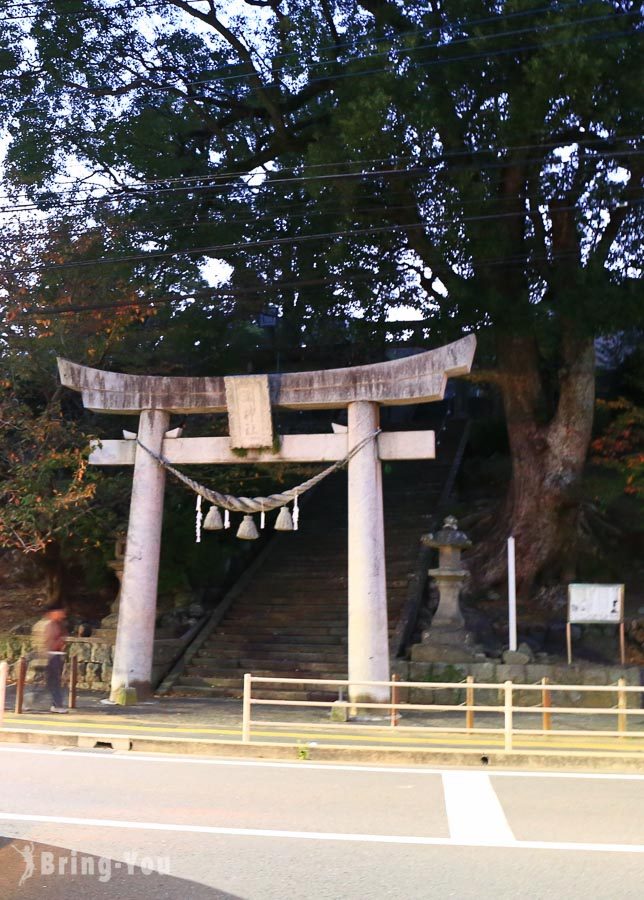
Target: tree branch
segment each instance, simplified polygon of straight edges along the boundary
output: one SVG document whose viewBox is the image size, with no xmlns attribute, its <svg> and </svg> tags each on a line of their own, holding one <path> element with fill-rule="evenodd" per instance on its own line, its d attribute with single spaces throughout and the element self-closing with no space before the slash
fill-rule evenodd
<svg viewBox="0 0 644 900">
<path fill-rule="evenodd" d="M 624 190 L 623 197 L 623 204 L 611 211 L 609 220 L 600 238 L 595 245 L 591 258 L 598 263 L 605 264 L 611 247 L 614 242 L 629 211 L 629 201 L 637 198 L 641 190 L 641 183 L 644 176 L 644 165 L 641 159 L 631 158 L 628 162 L 630 163 L 631 177 Z"/>
<path fill-rule="evenodd" d="M 237 53 L 246 65 L 251 85 L 267 111 L 276 131 L 283 141 L 287 144 L 288 138 L 287 130 L 278 105 L 273 100 L 266 89 L 254 64 L 251 53 L 244 43 L 226 26 L 218 19 L 212 7 L 210 12 L 204 13 L 194 8 L 185 0 L 169 0 L 172 4 L 212 27 Z"/>
</svg>

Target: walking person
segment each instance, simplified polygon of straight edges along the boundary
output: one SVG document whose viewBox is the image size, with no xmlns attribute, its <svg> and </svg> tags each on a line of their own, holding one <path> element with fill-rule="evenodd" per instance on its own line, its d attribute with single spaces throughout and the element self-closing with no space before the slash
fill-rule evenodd
<svg viewBox="0 0 644 900">
<path fill-rule="evenodd" d="M 50 711 L 56 713 L 68 713 L 64 701 L 61 681 L 65 655 L 65 639 L 67 635 L 67 630 L 65 626 L 66 612 L 61 603 L 51 603 L 44 615 L 32 628 L 32 648 L 31 662 L 46 670 L 46 686 L 51 696 L 51 704 Z M 32 707 L 37 689 L 32 688 L 25 709 Z"/>
</svg>

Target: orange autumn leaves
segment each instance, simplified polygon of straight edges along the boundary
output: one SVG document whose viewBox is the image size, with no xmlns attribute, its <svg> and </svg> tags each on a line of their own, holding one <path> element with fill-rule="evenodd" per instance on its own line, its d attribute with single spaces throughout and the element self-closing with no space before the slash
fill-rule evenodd
<svg viewBox="0 0 644 900">
<path fill-rule="evenodd" d="M 594 439 L 591 445 L 591 461 L 597 464 L 609 467 L 622 473 L 624 477 L 624 491 L 627 495 L 644 497 L 644 409 L 623 398 L 613 401 L 598 401 L 598 408 L 611 416 L 609 423 L 598 437 Z"/>
</svg>

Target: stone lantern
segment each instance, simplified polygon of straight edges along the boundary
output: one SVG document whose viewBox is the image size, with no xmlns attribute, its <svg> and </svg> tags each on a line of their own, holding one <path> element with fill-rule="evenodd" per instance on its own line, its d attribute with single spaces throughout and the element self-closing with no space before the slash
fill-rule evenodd
<svg viewBox="0 0 644 900">
<path fill-rule="evenodd" d="M 116 629 L 118 621 L 122 581 L 124 568 L 126 537 L 125 533 L 120 532 L 116 534 L 114 559 L 107 563 L 108 567 L 112 569 L 118 580 L 119 588 L 117 595 L 110 608 L 110 613 L 101 620 L 101 631 L 111 631 Z"/>
<path fill-rule="evenodd" d="M 428 574 L 433 577 L 437 585 L 439 594 L 439 603 L 429 630 L 422 634 L 422 644 L 434 645 L 439 651 L 436 656 L 444 659 L 457 657 L 464 658 L 470 655 L 469 650 L 470 638 L 465 629 L 465 623 L 460 609 L 459 598 L 461 589 L 468 572 L 463 567 L 461 559 L 462 551 L 470 547 L 471 543 L 466 534 L 459 530 L 457 520 L 452 516 L 448 516 L 440 530 L 433 534 L 424 535 L 421 539 L 422 546 L 439 549 L 439 563 L 438 568 L 428 570 Z"/>
</svg>

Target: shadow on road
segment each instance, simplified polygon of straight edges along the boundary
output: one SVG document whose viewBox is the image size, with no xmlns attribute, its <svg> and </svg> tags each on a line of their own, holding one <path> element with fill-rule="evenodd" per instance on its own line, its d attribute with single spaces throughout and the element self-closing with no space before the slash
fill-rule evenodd
<svg viewBox="0 0 644 900">
<path fill-rule="evenodd" d="M 151 871 L 151 866 L 157 862 L 155 858 L 140 858 L 137 865 L 38 842 L 0 836 L 0 897 L 4 900 L 40 900 L 43 896 L 51 900 L 102 900 L 106 898 L 122 898 L 131 900 L 244 900 L 236 895 L 157 871 Z M 167 868 L 160 859 L 158 869 Z"/>
</svg>

